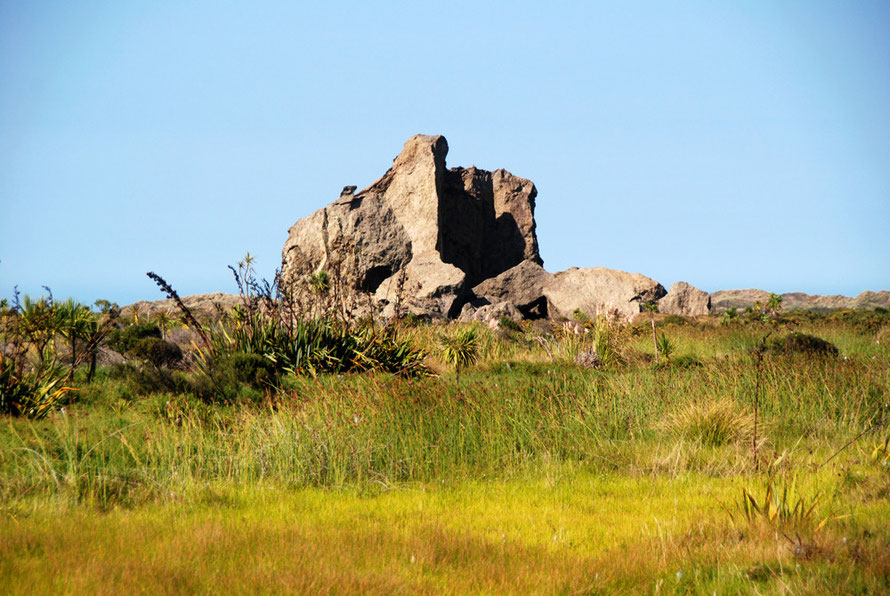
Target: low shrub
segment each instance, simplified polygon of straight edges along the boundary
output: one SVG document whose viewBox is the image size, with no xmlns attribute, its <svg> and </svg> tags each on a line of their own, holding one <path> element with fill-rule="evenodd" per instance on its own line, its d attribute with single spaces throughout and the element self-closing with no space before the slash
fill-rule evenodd
<svg viewBox="0 0 890 596">
<path fill-rule="evenodd" d="M 654 368 L 661 369 L 665 368 L 674 369 L 690 369 L 702 367 L 703 363 L 699 359 L 694 356 L 686 354 L 688 355 L 682 355 L 664 362 L 657 363 Z"/>
<path fill-rule="evenodd" d="M 129 350 L 129 354 L 152 365 L 158 369 L 174 366 L 183 360 L 183 352 L 179 346 L 156 337 L 147 337 L 137 341 L 131 350 Z"/>
<path fill-rule="evenodd" d="M 663 322 L 664 325 L 670 325 L 681 326 L 686 325 L 690 322 L 684 317 L 679 315 L 668 315 L 664 317 Z"/>
<path fill-rule="evenodd" d="M 274 363 L 260 355 L 247 353 L 234 353 L 224 358 L 223 366 L 235 381 L 257 387 L 274 385 L 274 379 L 276 372 Z"/>
<path fill-rule="evenodd" d="M 108 341 L 108 346 L 115 351 L 121 354 L 125 354 L 134 348 L 139 341 L 144 339 L 151 338 L 161 339 L 162 335 L 158 326 L 152 323 L 143 323 L 130 325 L 121 329 L 116 329 L 109 334 Z"/>
<path fill-rule="evenodd" d="M 825 340 L 815 336 L 801 333 L 791 333 L 791 334 L 771 340 L 767 345 L 767 351 L 778 354 L 799 354 L 816 355 L 837 356 L 839 352 L 837 348 L 831 343 Z"/>
</svg>

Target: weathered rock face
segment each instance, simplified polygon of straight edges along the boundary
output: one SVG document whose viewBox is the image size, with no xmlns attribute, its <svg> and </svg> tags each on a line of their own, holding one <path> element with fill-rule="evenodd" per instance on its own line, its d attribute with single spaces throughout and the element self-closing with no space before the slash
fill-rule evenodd
<svg viewBox="0 0 890 596">
<path fill-rule="evenodd" d="M 614 313 L 629 318 L 640 312 L 643 303 L 657 300 L 666 294 L 664 287 L 657 282 L 639 273 L 630 273 L 599 267 L 592 268 L 573 268 L 554 274 L 542 289 L 548 303 L 548 316 L 553 317 L 562 316 L 569 319 L 577 308 L 591 316 L 602 313 Z"/>
<path fill-rule="evenodd" d="M 408 140 L 389 171 L 369 187 L 355 194 L 354 187 L 346 187 L 337 201 L 292 225 L 283 252 L 283 281 L 297 282 L 322 269 L 339 278 L 343 291 L 368 293 L 384 311 L 398 303 L 415 313 L 454 317 L 469 296 L 469 288 L 526 260 L 541 264 L 535 232 L 534 213 L 536 190 L 533 183 L 502 170 L 492 172 L 471 168 L 446 169 L 447 142 L 443 136 L 417 135 Z"/>
<path fill-rule="evenodd" d="M 670 286 L 667 295 L 658 301 L 659 312 L 670 315 L 697 316 L 709 314 L 711 307 L 711 299 L 709 294 L 685 282 L 676 282 Z"/>
<path fill-rule="evenodd" d="M 853 308 L 867 309 L 882 308 L 890 309 L 890 291 L 886 290 L 876 292 L 870 291 L 865 291 L 857 295 L 853 300 Z"/>
</svg>

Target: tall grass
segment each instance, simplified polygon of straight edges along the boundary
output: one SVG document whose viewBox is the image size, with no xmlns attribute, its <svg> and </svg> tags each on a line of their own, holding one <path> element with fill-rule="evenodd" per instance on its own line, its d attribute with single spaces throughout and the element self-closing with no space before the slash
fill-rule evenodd
<svg viewBox="0 0 890 596">
<path fill-rule="evenodd" d="M 717 431 L 731 437 L 744 436 L 758 374 L 751 360 L 744 356 L 732 361 L 718 360 L 694 369 L 655 369 L 640 367 L 619 371 L 589 372 L 558 364 L 465 374 L 460 385 L 447 376 L 437 379 L 404 379 L 385 374 L 290 377 L 279 396 L 255 407 L 212 406 L 186 396 L 158 395 L 130 404 L 117 397 L 103 397 L 104 387 L 115 396 L 120 391 L 111 380 L 83 397 L 106 403 L 82 403 L 39 423 L 8 419 L 0 432 L 0 497 L 9 500 L 34 497 L 103 503 L 166 497 L 210 481 L 282 484 L 288 486 L 337 486 L 345 483 L 422 481 L 463 475 L 502 477 L 554 460 L 604 470 L 664 470 L 660 445 L 678 440 L 663 420 L 683 415 L 694 403 L 716 411 L 730 428 Z M 759 375 L 765 398 L 760 405 L 769 443 L 778 451 L 806 441 L 806 446 L 818 452 L 865 429 L 886 400 L 890 365 L 870 361 L 778 358 L 766 360 Z M 735 441 L 711 434 L 704 425 L 698 446 L 686 445 L 685 450 L 724 450 L 723 458 L 687 454 L 685 467 L 716 474 L 745 469 Z M 740 414 L 720 410 L 720 403 L 732 403 Z"/>
</svg>

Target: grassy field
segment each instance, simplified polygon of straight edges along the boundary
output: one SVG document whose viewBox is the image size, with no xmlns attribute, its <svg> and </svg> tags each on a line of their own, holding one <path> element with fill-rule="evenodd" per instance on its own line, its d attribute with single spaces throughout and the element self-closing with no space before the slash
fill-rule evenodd
<svg viewBox="0 0 890 596">
<path fill-rule="evenodd" d="M 613 360 L 593 371 L 574 365 L 574 355 L 591 348 L 595 336 L 479 329 L 479 359 L 458 377 L 434 356 L 441 327 L 424 325 L 403 329 L 400 336 L 433 354 L 426 360 L 440 375 L 410 379 L 379 373 L 287 377 L 276 392 L 230 403 L 210 403 L 187 393 L 153 392 L 116 368 L 100 369 L 93 382 L 79 381 L 75 400 L 43 419 L 0 418 L 0 591 L 7 593 L 231 592 L 690 593 L 890 593 L 890 463 L 886 451 L 890 365 L 889 318 L 806 317 L 790 323 L 794 330 L 819 336 L 838 347 L 838 356 L 752 352 L 764 336 L 778 337 L 789 330 L 758 323 L 660 322 L 675 351 L 654 366 L 652 339 L 646 328 L 612 328 Z"/>
</svg>

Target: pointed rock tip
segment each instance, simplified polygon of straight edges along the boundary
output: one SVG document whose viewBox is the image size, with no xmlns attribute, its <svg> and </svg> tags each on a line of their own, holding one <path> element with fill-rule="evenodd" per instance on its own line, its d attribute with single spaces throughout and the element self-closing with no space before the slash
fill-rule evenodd
<svg viewBox="0 0 890 596">
<path fill-rule="evenodd" d="M 429 151 L 436 157 L 444 159 L 448 151 L 448 145 L 447 141 L 443 135 L 432 135 L 416 134 L 407 140 L 399 157 L 416 154 L 418 152 Z"/>
</svg>

